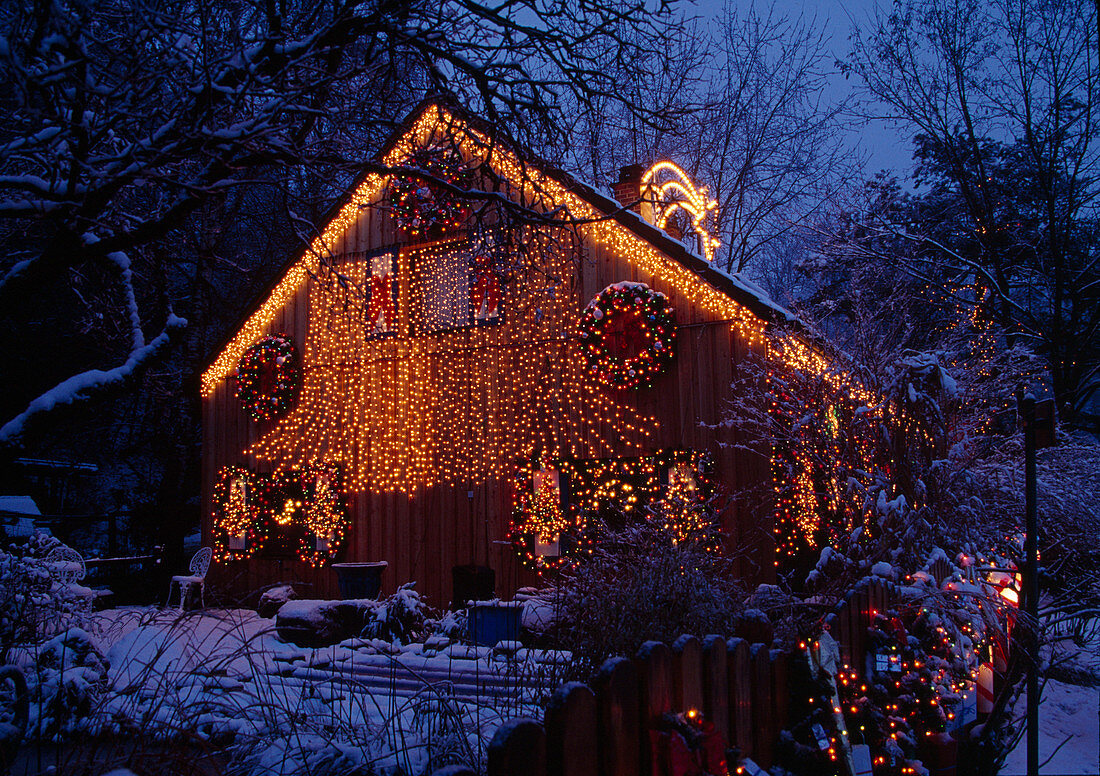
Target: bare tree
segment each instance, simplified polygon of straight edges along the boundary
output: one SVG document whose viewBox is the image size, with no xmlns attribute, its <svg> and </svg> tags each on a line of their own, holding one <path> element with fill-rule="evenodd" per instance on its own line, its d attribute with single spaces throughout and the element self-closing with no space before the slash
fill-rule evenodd
<svg viewBox="0 0 1100 776">
<path fill-rule="evenodd" d="M 195 263 L 195 242 L 232 247 L 220 235 L 232 226 L 209 222 L 218 203 L 257 205 L 253 213 L 282 211 L 280 223 L 313 223 L 331 199 L 416 101 L 431 93 L 448 98 L 487 118 L 492 129 L 518 146 L 558 142 L 567 130 L 558 108 L 564 99 L 583 106 L 610 101 L 645 123 L 657 115 L 649 105 L 624 98 L 602 66 L 606 58 L 623 63 L 676 27 L 669 2 L 563 4 L 533 0 L 505 4 L 453 1 L 205 4 L 185 0 L 34 3 L 28 0 L 0 8 L 0 238 L 7 249 L 0 263 L 0 316 L 7 330 L 0 344 L 12 387 L 0 407 L 0 444 L 19 444 L 31 421 L 130 381 L 180 337 L 203 267 Z M 205 239 L 193 240 L 197 228 L 209 230 Z"/>
<path fill-rule="evenodd" d="M 752 6 L 746 13 L 729 3 L 708 26 L 698 21 L 676 38 L 665 41 L 666 53 L 615 72 L 622 92 L 650 102 L 663 123 L 643 122 L 609 104 L 580 114 L 574 129 L 573 165 L 597 181 L 608 181 L 619 167 L 628 164 L 648 165 L 660 159 L 674 160 L 700 184 L 706 185 L 718 204 L 715 232 L 722 242 L 717 261 L 725 269 L 776 280 L 774 291 L 786 291 L 779 279 L 790 264 L 791 252 L 807 235 L 799 230 L 851 177 L 856 167 L 838 132 L 842 104 L 829 101 L 825 87 L 832 64 L 825 50 L 826 38 L 813 21 L 785 16 L 773 6 L 761 14 Z"/>
<path fill-rule="evenodd" d="M 837 129 L 844 104 L 829 97 L 826 84 L 831 65 L 826 52 L 827 39 L 814 20 L 781 16 L 773 5 L 763 16 L 752 6 L 742 17 L 731 4 L 722 22 L 716 44 L 718 64 L 705 110 L 699 114 L 692 152 L 694 173 L 709 185 L 718 205 L 717 231 L 725 247 L 723 265 L 731 271 L 765 274 L 774 258 L 782 261 L 787 245 L 804 237 L 798 228 L 816 217 L 822 207 L 849 181 L 857 168 Z"/>
<path fill-rule="evenodd" d="M 845 67 L 862 81 L 869 99 L 867 115 L 899 121 L 913 132 L 917 145 L 917 181 L 924 184 L 918 220 L 878 223 L 879 233 L 892 232 L 918 245 L 917 258 L 934 257 L 935 274 L 931 263 L 913 262 L 905 270 L 940 287 L 947 294 L 994 318 L 1012 338 L 1023 340 L 1048 362 L 1053 390 L 1065 418 L 1084 418 L 1100 387 L 1100 268 L 1097 242 L 1098 206 L 1097 92 L 1100 60 L 1095 10 L 1090 4 L 1041 2 L 1036 0 L 912 0 L 877 15 L 866 33 L 855 32 L 853 52 Z"/>
</svg>

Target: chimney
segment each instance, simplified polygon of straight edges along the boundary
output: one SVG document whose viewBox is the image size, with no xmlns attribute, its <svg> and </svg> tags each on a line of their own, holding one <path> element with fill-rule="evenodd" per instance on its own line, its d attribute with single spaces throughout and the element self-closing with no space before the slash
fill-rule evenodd
<svg viewBox="0 0 1100 776">
<path fill-rule="evenodd" d="M 620 168 L 618 181 L 612 187 L 614 197 L 622 205 L 640 213 L 641 179 L 644 170 L 640 165 L 632 164 Z"/>
</svg>

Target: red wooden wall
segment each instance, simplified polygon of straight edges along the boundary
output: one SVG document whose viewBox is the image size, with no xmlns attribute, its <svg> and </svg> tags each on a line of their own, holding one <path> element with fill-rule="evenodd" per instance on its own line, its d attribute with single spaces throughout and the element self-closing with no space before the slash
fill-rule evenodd
<svg viewBox="0 0 1100 776">
<path fill-rule="evenodd" d="M 306 281 L 268 327 L 269 333 L 287 332 L 305 353 L 308 384 L 310 370 L 347 369 L 336 404 L 390 396 L 394 418 L 373 419 L 397 447 L 432 438 L 433 449 L 460 456 L 465 448 L 502 448 L 518 462 L 532 451 L 510 437 L 530 409 L 523 402 L 538 402 L 540 433 L 579 458 L 634 456 L 674 448 L 711 451 L 717 478 L 735 497 L 723 518 L 731 549 L 753 548 L 742 575 L 767 578 L 772 572 L 771 526 L 766 503 L 760 500 L 770 486 L 769 450 L 757 440 L 736 437 L 735 432 L 718 430 L 735 374 L 749 347 L 735 324 L 710 317 L 660 278 L 641 273 L 631 261 L 587 237 L 547 251 L 546 263 L 506 286 L 503 324 L 418 337 L 407 336 L 413 289 L 409 271 L 410 259 L 424 247 L 399 238 L 387 210 L 367 207 L 333 252 L 337 255 L 400 244 L 399 314 L 401 338 L 370 341 L 353 333 L 364 317 L 353 292 L 336 289 L 324 271 Z M 512 511 L 511 482 L 499 461 L 470 477 L 444 471 L 424 482 L 409 474 L 404 488 L 368 488 L 348 494 L 352 526 L 345 560 L 385 560 L 384 593 L 412 579 L 435 606 L 451 601 L 451 567 L 474 562 L 495 569 L 498 595 L 509 596 L 517 587 L 537 582 L 504 542 Z M 626 280 L 643 282 L 671 297 L 679 323 L 677 355 L 670 369 L 646 389 L 622 392 L 578 378 L 576 322 L 586 301 L 609 284 Z M 294 461 L 294 445 L 314 439 L 317 423 L 300 420 L 300 439 L 275 422 L 253 422 L 239 407 L 230 377 L 203 401 L 204 536 L 210 541 L 212 483 L 222 465 L 242 464 L 263 472 Z M 296 561 L 255 558 L 221 565 L 211 572 L 213 585 L 242 592 L 278 582 L 303 581 L 310 597 L 336 597 L 335 577 L 329 569 L 313 570 Z M 425 374 L 436 395 L 419 395 L 437 424 L 452 424 L 435 435 L 394 393 L 407 388 L 401 375 L 417 368 Z M 470 401 L 498 409 L 479 432 L 471 419 L 453 424 L 454 391 L 477 392 Z M 343 461 L 353 457 L 374 476 L 370 438 L 344 447 Z M 338 355 L 319 344 L 325 333 L 342 326 L 351 333 Z M 577 388 L 578 401 L 554 401 L 551 387 L 566 384 Z M 336 269 L 351 279 L 362 278 L 363 269 L 337 260 Z M 258 460 L 252 447 L 265 439 L 269 460 Z M 560 273 L 553 295 L 544 281 L 551 270 Z M 516 373 L 517 355 L 527 353 L 525 375 Z M 408 474 L 401 462 L 390 466 Z"/>
</svg>

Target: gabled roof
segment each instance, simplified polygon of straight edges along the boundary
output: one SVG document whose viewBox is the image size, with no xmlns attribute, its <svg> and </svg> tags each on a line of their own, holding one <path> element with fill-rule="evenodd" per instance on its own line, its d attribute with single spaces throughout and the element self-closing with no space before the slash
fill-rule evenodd
<svg viewBox="0 0 1100 776">
<path fill-rule="evenodd" d="M 358 218 L 360 209 L 377 201 L 387 180 L 385 171 L 401 165 L 415 146 L 426 141 L 439 127 L 447 127 L 472 154 L 484 156 L 496 173 L 517 183 L 521 178 L 537 187 L 542 198 L 569 211 L 571 217 L 592 223 L 587 227 L 593 239 L 627 255 L 635 265 L 667 283 L 700 307 L 721 318 L 741 325 L 751 342 L 759 339 L 769 324 L 799 324 L 794 315 L 772 301 L 762 290 L 741 278 L 722 271 L 631 210 L 565 172 L 539 160 L 522 159 L 499 141 L 490 142 L 490 135 L 479 120 L 464 114 L 460 109 L 429 101 L 413 112 L 343 198 L 331 210 L 322 233 L 299 258 L 290 261 L 277 282 L 252 305 L 246 318 L 221 348 L 201 377 L 201 392 L 204 397 L 211 395 L 220 381 L 232 372 L 244 352 L 262 337 L 268 325 L 310 275 L 320 269 L 320 258 Z"/>
</svg>

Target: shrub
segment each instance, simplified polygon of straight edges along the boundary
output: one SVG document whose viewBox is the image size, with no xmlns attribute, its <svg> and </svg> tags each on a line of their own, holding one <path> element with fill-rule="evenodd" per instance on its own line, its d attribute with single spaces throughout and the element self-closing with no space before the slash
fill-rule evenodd
<svg viewBox="0 0 1100 776">
<path fill-rule="evenodd" d="M 746 590 L 736 581 L 731 559 L 707 551 L 702 544 L 688 542 L 674 543 L 660 525 L 647 521 L 609 537 L 596 548 L 591 557 L 564 573 L 553 597 L 557 610 L 553 634 L 564 649 L 571 650 L 581 671 L 594 671 L 611 655 L 631 655 L 647 640 L 673 641 L 684 633 L 701 637 L 713 633 L 733 633 L 746 598 Z"/>
</svg>

